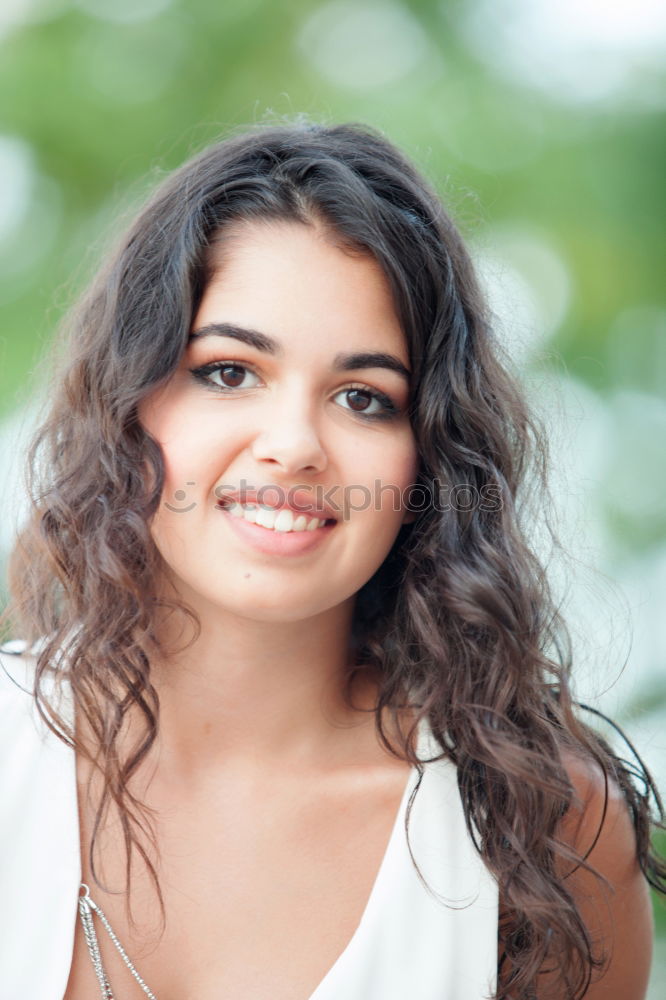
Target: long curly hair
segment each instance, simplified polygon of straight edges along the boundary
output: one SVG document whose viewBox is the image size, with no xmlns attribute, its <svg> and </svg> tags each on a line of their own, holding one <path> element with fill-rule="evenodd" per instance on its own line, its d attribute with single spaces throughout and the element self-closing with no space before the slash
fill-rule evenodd
<svg viewBox="0 0 666 1000">
<path fill-rule="evenodd" d="M 426 718 L 443 756 L 454 762 L 470 836 L 498 884 L 502 902 L 499 1000 L 532 997 L 544 959 L 556 955 L 565 995 L 580 998 L 600 961 L 558 863 L 586 863 L 557 839 L 557 827 L 575 800 L 564 754 L 594 761 L 624 791 L 634 823 L 640 866 L 651 884 L 663 890 L 666 869 L 650 847 L 651 801 L 663 820 L 659 796 L 643 766 L 623 762 L 579 716 L 570 688 L 571 642 L 544 569 L 530 545 L 520 514 L 536 488 L 547 488 L 547 443 L 496 336 L 465 245 L 438 196 L 407 159 L 377 132 L 359 125 L 299 122 L 255 127 L 209 147 L 163 181 L 69 319 L 67 364 L 55 381 L 50 412 L 30 451 L 32 514 L 17 542 L 10 568 L 13 621 L 30 641 L 39 639 L 34 694 L 43 719 L 58 736 L 94 763 L 103 778 L 88 859 L 96 879 L 97 835 L 110 809 L 117 810 L 125 836 L 127 891 L 136 851 L 148 867 L 164 911 L 152 850 L 156 844 L 149 814 L 127 785 L 157 737 L 160 705 L 151 677 L 161 562 L 149 530 L 165 482 L 162 453 L 137 419 L 139 403 L 174 372 L 185 348 L 192 321 L 229 227 L 252 219 L 323 223 L 341 246 L 374 256 L 387 277 L 407 341 L 413 373 L 410 417 L 419 452 L 418 484 L 429 501 L 400 532 L 385 562 L 357 595 L 352 633 L 355 656 L 350 672 L 371 667 L 380 677 L 375 726 L 386 748 L 422 771 L 413 740 L 419 720 Z M 44 684 L 53 672 L 65 682 L 94 739 L 94 754 L 84 745 Z M 120 754 L 120 736 L 130 711 L 143 720 L 142 732 L 130 750 Z M 399 729 L 400 707 L 414 706 L 418 722 L 407 733 Z M 396 747 L 390 742 L 382 721 L 387 711 L 401 734 Z"/>
</svg>

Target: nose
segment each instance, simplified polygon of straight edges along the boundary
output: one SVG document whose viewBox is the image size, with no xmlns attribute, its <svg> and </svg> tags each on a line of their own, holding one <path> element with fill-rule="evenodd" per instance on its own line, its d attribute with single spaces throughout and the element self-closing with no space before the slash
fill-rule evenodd
<svg viewBox="0 0 666 1000">
<path fill-rule="evenodd" d="M 251 450 L 254 460 L 263 463 L 271 463 L 278 467 L 285 475 L 292 476 L 303 472 L 314 473 L 323 471 L 327 465 L 327 456 L 311 414 L 305 403 L 298 405 L 292 398 L 291 402 L 279 408 L 272 409 L 266 425 L 253 440 Z"/>
</svg>

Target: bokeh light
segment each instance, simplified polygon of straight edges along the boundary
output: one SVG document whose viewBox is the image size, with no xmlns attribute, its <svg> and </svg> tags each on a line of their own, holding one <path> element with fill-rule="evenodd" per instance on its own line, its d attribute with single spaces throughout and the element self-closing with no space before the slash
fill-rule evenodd
<svg viewBox="0 0 666 1000">
<path fill-rule="evenodd" d="M 664 85 L 664 58 L 666 54 L 666 6 L 658 0 L 559 0 L 471 0 L 461 23 L 465 38 L 480 55 L 508 76 L 545 90 L 557 99 L 589 101 L 605 100 L 662 102 L 666 96 Z"/>
</svg>

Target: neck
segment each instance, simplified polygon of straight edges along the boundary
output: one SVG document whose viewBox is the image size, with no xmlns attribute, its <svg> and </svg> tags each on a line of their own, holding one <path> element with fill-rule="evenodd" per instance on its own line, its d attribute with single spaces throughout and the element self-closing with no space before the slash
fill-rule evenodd
<svg viewBox="0 0 666 1000">
<path fill-rule="evenodd" d="M 239 618 L 216 609 L 214 616 L 200 616 L 201 632 L 187 646 L 171 627 L 167 647 L 181 650 L 157 659 L 151 675 L 160 699 L 159 762 L 183 775 L 225 765 L 258 769 L 270 761 L 278 767 L 315 767 L 355 741 L 339 739 L 344 730 L 373 724 L 372 708 L 376 684 L 364 671 L 352 691 L 355 708 L 350 709 L 342 695 L 350 669 L 349 638 L 353 605 L 351 601 L 302 622 L 265 622 Z"/>
</svg>

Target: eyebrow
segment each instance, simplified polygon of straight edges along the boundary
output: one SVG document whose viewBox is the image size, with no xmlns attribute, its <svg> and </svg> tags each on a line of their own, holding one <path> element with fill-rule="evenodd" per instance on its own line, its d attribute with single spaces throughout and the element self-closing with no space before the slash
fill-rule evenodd
<svg viewBox="0 0 666 1000">
<path fill-rule="evenodd" d="M 256 330 L 226 323 L 212 323 L 195 330 L 190 334 L 188 342 L 205 337 L 213 336 L 234 338 L 258 350 L 276 357 L 284 357 L 284 350 L 279 342 L 266 334 Z M 381 368 L 393 371 L 409 381 L 411 374 L 407 367 L 394 355 L 383 352 L 362 351 L 351 353 L 337 353 L 333 360 L 333 368 L 337 371 L 349 371 L 370 368 Z"/>
</svg>

